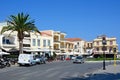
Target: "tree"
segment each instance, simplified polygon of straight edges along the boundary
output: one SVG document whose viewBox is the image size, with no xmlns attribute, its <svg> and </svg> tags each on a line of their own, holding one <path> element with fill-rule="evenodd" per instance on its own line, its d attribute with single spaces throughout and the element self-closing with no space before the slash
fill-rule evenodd
<svg viewBox="0 0 120 80">
<path fill-rule="evenodd" d="M 36 26 L 35 27 L 34 20 L 30 20 L 30 18 L 29 14 L 18 13 L 17 15 L 10 15 L 10 16 L 7 21 L 8 23 L 8 25 L 3 27 L 2 31 L 1 29 L 1 34 L 5 32 L 6 31 L 11 31 L 9 35 L 13 32 L 16 31 L 17 32 L 17 36 L 19 40 L 19 54 L 23 53 L 23 41 L 25 34 L 25 32 L 31 33 L 30 32 L 40 33 Z"/>
</svg>

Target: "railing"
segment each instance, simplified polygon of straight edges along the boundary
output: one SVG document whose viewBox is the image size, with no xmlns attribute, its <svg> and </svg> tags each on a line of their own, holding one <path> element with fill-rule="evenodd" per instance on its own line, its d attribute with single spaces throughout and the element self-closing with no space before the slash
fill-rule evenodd
<svg viewBox="0 0 120 80">
<path fill-rule="evenodd" d="M 65 48 L 65 46 L 61 46 L 60 48 Z"/>
<path fill-rule="evenodd" d="M 53 50 L 61 50 L 57 48 L 56 48 Z"/>
<path fill-rule="evenodd" d="M 64 39 L 59 39 L 62 41 L 67 41 Z"/>
<path fill-rule="evenodd" d="M 23 40 L 23 44 L 30 44 L 31 43 L 30 40 Z"/>
<path fill-rule="evenodd" d="M 53 42 L 61 42 L 57 40 L 56 40 Z"/>
<path fill-rule="evenodd" d="M 7 44 L 3 44 L 3 47 L 16 47 L 16 45 L 11 43 Z"/>
</svg>

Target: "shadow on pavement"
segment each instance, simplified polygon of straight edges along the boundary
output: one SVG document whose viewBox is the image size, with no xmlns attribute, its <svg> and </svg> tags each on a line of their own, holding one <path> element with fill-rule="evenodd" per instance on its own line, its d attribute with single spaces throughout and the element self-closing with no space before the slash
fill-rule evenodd
<svg viewBox="0 0 120 80">
<path fill-rule="evenodd" d="M 105 73 L 101 74 L 96 74 L 90 75 L 92 74 L 87 74 L 87 76 L 86 77 L 82 76 L 84 77 L 75 77 L 63 78 L 60 80 L 120 80 L 120 73 L 115 74 L 109 73 Z"/>
</svg>

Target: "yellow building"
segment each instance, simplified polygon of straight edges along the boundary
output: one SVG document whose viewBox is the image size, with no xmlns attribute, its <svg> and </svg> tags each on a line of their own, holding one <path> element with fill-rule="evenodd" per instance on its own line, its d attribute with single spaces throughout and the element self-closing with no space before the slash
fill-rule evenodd
<svg viewBox="0 0 120 80">
<path fill-rule="evenodd" d="M 106 49 L 105 54 L 113 54 L 113 48 L 114 48 L 118 49 L 118 45 L 116 41 L 116 38 L 114 37 L 108 38 L 110 37 L 106 37 L 106 46 L 105 44 Z M 93 41 L 94 54 L 103 54 L 102 46 L 103 47 L 102 41 L 102 37 L 100 37 L 102 36 L 98 37 L 95 39 Z M 118 50 L 117 51 L 118 53 Z"/>
<path fill-rule="evenodd" d="M 73 43 L 70 42 L 65 40 L 66 35 L 67 34 L 59 31 L 49 30 L 44 30 L 46 31 L 42 31 L 42 32 L 52 35 L 53 41 L 52 49 L 55 50 L 53 51 L 60 55 L 65 54 L 63 53 L 71 52 L 73 48 Z"/>
</svg>

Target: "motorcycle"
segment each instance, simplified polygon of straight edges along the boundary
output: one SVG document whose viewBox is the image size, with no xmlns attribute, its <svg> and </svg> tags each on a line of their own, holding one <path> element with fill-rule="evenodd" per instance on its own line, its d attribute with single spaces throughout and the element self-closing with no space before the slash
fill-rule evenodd
<svg viewBox="0 0 120 80">
<path fill-rule="evenodd" d="M 0 69 L 4 68 L 5 66 L 3 59 L 0 59 Z"/>
<path fill-rule="evenodd" d="M 10 61 L 6 59 L 7 60 L 1 59 L 0 60 L 0 67 L 1 69 L 6 67 L 10 67 L 11 66 Z"/>
</svg>

